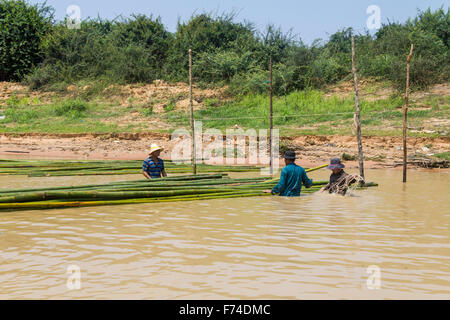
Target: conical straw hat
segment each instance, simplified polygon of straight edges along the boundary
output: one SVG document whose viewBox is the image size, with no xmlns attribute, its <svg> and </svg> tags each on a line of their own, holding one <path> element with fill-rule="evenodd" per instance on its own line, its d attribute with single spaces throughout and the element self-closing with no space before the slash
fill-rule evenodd
<svg viewBox="0 0 450 320">
<path fill-rule="evenodd" d="M 150 154 L 154 153 L 154 152 L 159 150 L 162 151 L 165 149 L 161 147 L 156 144 L 152 144 L 150 150 Z"/>
</svg>

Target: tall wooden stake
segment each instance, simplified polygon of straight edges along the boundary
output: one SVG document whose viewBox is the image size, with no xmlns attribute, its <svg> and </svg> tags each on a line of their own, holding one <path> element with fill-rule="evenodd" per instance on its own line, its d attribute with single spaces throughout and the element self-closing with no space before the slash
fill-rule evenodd
<svg viewBox="0 0 450 320">
<path fill-rule="evenodd" d="M 355 120 L 357 132 L 358 151 L 359 155 L 359 164 L 360 176 L 364 179 L 364 174 L 363 151 L 361 134 L 360 111 L 359 96 L 358 85 L 358 81 L 356 65 L 355 50 L 355 43 L 353 35 L 352 37 L 352 69 L 354 77 L 355 95 L 355 106 L 356 104 Z"/>
<path fill-rule="evenodd" d="M 411 46 L 410 52 L 407 58 L 407 66 L 406 81 L 406 85 L 405 104 L 403 110 L 403 182 L 406 183 L 407 179 L 407 115 L 409 104 L 409 91 L 410 69 L 410 61 L 413 53 L 414 47 L 413 43 Z"/>
<path fill-rule="evenodd" d="M 190 89 L 189 89 L 190 111 L 191 132 L 192 140 L 192 153 L 191 158 L 193 165 L 193 174 L 195 175 L 197 174 L 196 159 L 196 149 L 195 128 L 194 117 L 193 104 L 192 83 L 192 51 L 193 50 L 189 49 L 189 85 Z"/>
<path fill-rule="evenodd" d="M 270 139 L 269 137 L 270 143 L 270 175 L 273 175 L 273 156 L 274 158 L 273 151 L 273 101 L 273 79 L 272 74 L 273 64 L 272 57 L 270 57 L 270 67 L 269 65 L 270 73 L 270 90 L 269 88 L 270 94 Z"/>
</svg>

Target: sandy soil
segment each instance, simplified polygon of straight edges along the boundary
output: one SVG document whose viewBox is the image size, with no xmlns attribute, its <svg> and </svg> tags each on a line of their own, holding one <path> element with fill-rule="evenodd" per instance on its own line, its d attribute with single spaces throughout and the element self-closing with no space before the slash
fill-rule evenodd
<svg viewBox="0 0 450 320">
<path fill-rule="evenodd" d="M 161 80 L 156 80 L 150 84 L 118 85 L 111 85 L 105 88 L 94 100 L 103 103 L 111 103 L 126 107 L 134 105 L 141 105 L 145 107 L 151 107 L 155 113 L 160 113 L 164 112 L 164 108 L 171 104 L 175 104 L 175 109 L 180 110 L 186 109 L 190 106 L 189 95 L 189 85 L 183 82 L 173 83 L 168 83 Z M 27 98 L 27 105 L 39 105 L 49 103 L 55 98 L 75 98 L 87 93 L 91 89 L 90 85 L 82 86 L 69 85 L 64 92 L 46 92 L 37 90 L 33 91 L 27 86 L 19 83 L 9 82 L 0 82 L 0 106 L 13 96 L 18 99 Z M 227 87 L 212 89 L 204 89 L 193 86 L 193 101 L 194 109 L 202 108 L 206 99 L 218 99 L 225 101 L 231 99 L 225 93 Z"/>
<path fill-rule="evenodd" d="M 142 159 L 147 156 L 147 151 L 151 143 L 157 143 L 167 148 L 162 157 L 170 158 L 170 153 L 176 142 L 170 141 L 170 134 L 146 133 L 125 133 L 121 134 L 0 134 L 0 158 L 40 158 L 63 159 Z M 120 86 L 111 86 L 103 90 L 102 100 L 125 106 L 140 105 L 152 107 L 154 112 L 162 112 L 168 104 L 175 104 L 176 109 L 186 109 L 189 104 L 189 87 L 185 83 L 169 84 L 158 80 L 151 84 Z M 354 136 L 315 136 L 298 136 L 281 138 L 280 145 L 286 148 L 295 149 L 300 157 L 299 161 L 305 166 L 320 165 L 328 162 L 331 157 L 339 157 L 345 153 L 351 156 L 357 156 L 357 144 Z M 403 159 L 402 142 L 400 137 L 364 137 L 363 141 L 366 168 L 392 167 Z M 0 87 L 0 106 L 14 94 L 18 98 L 27 97 L 29 105 L 47 103 L 59 94 L 48 92 L 31 91 L 28 87 L 15 83 L 1 82 Z M 430 155 L 450 150 L 450 137 L 446 136 L 439 138 L 408 138 L 408 154 L 421 154 Z M 394 92 L 391 88 L 386 88 L 372 80 L 362 80 L 360 84 L 361 94 L 364 99 L 385 99 Z M 207 99 L 226 100 L 225 88 L 215 90 L 194 88 L 195 108 L 201 108 Z M 128 124 L 143 121 L 154 129 L 165 129 L 169 125 L 159 121 L 151 122 L 138 113 L 131 113 L 125 117 L 109 119 L 111 122 Z M 343 97 L 353 94 L 353 82 L 345 81 L 326 89 L 325 96 L 336 95 Z M 412 100 L 421 99 L 427 95 L 448 95 L 450 91 L 450 84 L 434 85 L 428 92 L 417 92 L 412 94 Z M 435 127 L 445 127 L 449 125 L 449 119 L 429 119 L 421 128 L 410 128 L 411 131 L 435 130 Z M 71 85 L 62 96 L 77 96 L 83 91 L 89 90 L 88 86 L 83 87 Z M 347 161 L 348 167 L 357 166 L 357 161 Z M 431 106 L 417 105 L 416 108 L 431 108 Z"/>
<path fill-rule="evenodd" d="M 148 133 L 146 134 L 112 134 L 100 135 L 68 134 L 50 135 L 28 134 L 6 134 L 0 135 L 0 158 L 47 159 L 109 159 L 140 160 L 146 158 L 150 143 L 157 143 L 164 147 L 163 157 L 169 159 L 172 150 L 177 142 L 170 140 L 170 135 L 166 134 Z M 340 157 L 345 153 L 352 156 L 357 156 L 357 145 L 355 137 L 351 136 L 298 136 L 281 138 L 281 146 L 296 150 L 301 164 L 307 166 L 320 165 L 328 162 L 331 157 Z M 403 153 L 401 148 L 402 142 L 400 137 L 363 137 L 365 164 L 366 168 L 379 168 L 394 167 L 395 162 L 401 162 Z M 450 138 L 408 138 L 408 154 L 433 154 L 448 151 L 450 146 Z M 347 161 L 347 166 L 351 168 L 358 165 L 357 161 Z"/>
<path fill-rule="evenodd" d="M 171 103 L 175 103 L 177 109 L 186 109 L 189 105 L 189 85 L 183 82 L 175 83 L 168 83 L 161 80 L 156 80 L 150 84 L 138 84 L 121 86 L 119 85 L 111 85 L 103 90 L 101 101 L 116 103 L 122 106 L 127 106 L 131 104 L 151 105 L 156 113 L 164 112 L 164 107 Z M 17 98 L 29 98 L 28 105 L 50 103 L 53 97 L 65 98 L 76 97 L 90 90 L 90 85 L 81 86 L 69 85 L 64 92 L 49 92 L 36 90 L 34 91 L 27 86 L 19 83 L 9 82 L 0 82 L 0 104 L 4 104 L 13 95 Z M 371 101 L 385 99 L 394 94 L 395 90 L 391 87 L 385 87 L 373 79 L 364 79 L 359 81 L 359 88 L 360 98 Z M 193 103 L 196 108 L 202 107 L 205 100 L 217 98 L 222 101 L 232 99 L 226 93 L 226 87 L 211 89 L 201 89 L 194 85 L 193 92 L 194 99 Z M 341 98 L 348 98 L 354 94 L 354 86 L 353 81 L 342 81 L 326 88 L 324 97 L 330 97 L 335 95 Z M 435 84 L 426 91 L 411 92 L 410 100 L 413 104 L 416 100 L 420 100 L 429 95 L 448 95 L 450 92 L 450 83 Z M 424 105 L 422 107 L 426 109 L 432 107 Z"/>
<path fill-rule="evenodd" d="M 381 86 L 375 79 L 363 79 L 359 81 L 359 94 L 361 99 L 372 101 L 386 99 L 395 94 L 396 94 L 394 88 Z M 354 93 L 354 84 L 353 79 L 349 81 L 342 81 L 334 85 L 330 85 L 330 87 L 326 89 L 325 97 L 330 97 L 334 95 L 343 98 L 351 97 Z M 450 83 L 443 83 L 441 84 L 435 84 L 425 91 L 416 91 L 411 93 L 410 98 L 410 102 L 415 102 L 415 100 L 419 100 L 427 96 L 434 95 L 448 95 L 450 91 Z M 427 108 L 432 106 L 423 106 Z"/>
</svg>

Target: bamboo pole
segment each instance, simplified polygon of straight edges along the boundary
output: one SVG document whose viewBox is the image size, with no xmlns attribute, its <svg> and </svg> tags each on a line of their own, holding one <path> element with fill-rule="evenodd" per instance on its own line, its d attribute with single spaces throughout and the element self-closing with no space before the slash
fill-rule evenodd
<svg viewBox="0 0 450 320">
<path fill-rule="evenodd" d="M 158 202 L 167 202 L 186 201 L 203 200 L 227 198 L 265 196 L 271 196 L 271 194 L 263 193 L 261 190 L 257 191 L 245 190 L 242 192 L 229 190 L 231 191 L 202 194 L 178 196 L 158 198 L 146 198 L 128 199 L 112 200 L 84 201 L 44 201 L 30 202 L 8 203 L 0 203 L 0 211 L 4 210 L 9 211 L 29 209 L 49 209 L 75 207 L 100 206 L 111 205 L 132 204 Z M 319 191 L 320 187 L 316 188 L 307 189 L 302 193 L 313 193 Z M 368 188 L 366 187 L 375 187 L 379 185 L 375 183 L 369 183 L 363 188 L 359 187 L 358 190 L 363 190 Z"/>
<path fill-rule="evenodd" d="M 164 178 L 150 181 L 144 180 L 114 182 L 106 184 L 77 186 L 54 188 L 0 190 L 0 211 L 6 210 L 41 209 L 73 207 L 158 202 L 201 200 L 270 195 L 263 192 L 266 188 L 271 188 L 278 183 L 278 179 L 273 179 L 261 177 L 257 178 L 245 178 L 233 179 L 223 174 L 214 175 L 195 175 Z M 312 188 L 304 191 L 304 193 L 315 193 L 328 181 L 314 181 Z M 327 165 L 309 169 L 308 172 L 316 171 Z"/>
<path fill-rule="evenodd" d="M 358 151 L 359 157 L 359 167 L 360 175 L 364 180 L 364 171 L 363 152 L 361 132 L 360 111 L 358 81 L 356 65 L 355 49 L 355 45 L 354 36 L 352 36 L 352 69 L 354 78 L 355 96 L 355 105 L 356 109 L 355 116 L 355 120 L 357 132 Z"/>
<path fill-rule="evenodd" d="M 407 115 L 409 104 L 409 91 L 410 69 L 410 61 L 413 53 L 414 47 L 413 43 L 411 46 L 410 52 L 407 58 L 406 86 L 405 103 L 403 110 L 403 183 L 407 183 Z"/>
<path fill-rule="evenodd" d="M 193 50 L 189 49 L 189 89 L 190 111 L 191 132 L 192 138 L 192 153 L 191 158 L 193 166 L 193 174 L 195 175 L 197 174 L 196 155 L 195 127 L 194 118 L 193 104 L 192 83 L 192 51 Z"/>
<path fill-rule="evenodd" d="M 133 174 L 138 173 L 141 162 L 130 161 L 126 163 L 116 164 L 109 161 L 105 161 L 97 167 L 89 166 L 88 168 L 84 163 L 76 164 L 67 164 L 55 162 L 53 164 L 43 165 L 40 163 L 29 162 L 14 166 L 14 162 L 4 162 L 0 167 L 0 175 L 26 175 L 36 177 L 63 176 L 77 176 L 100 175 L 110 175 Z M 196 164 L 197 174 L 200 172 L 231 172 L 256 171 L 262 168 L 255 166 L 223 166 L 200 164 Z M 170 173 L 192 173 L 192 165 L 176 165 L 168 161 L 166 167 L 166 171 Z"/>
<path fill-rule="evenodd" d="M 273 176 L 273 124 L 273 66 L 272 55 L 270 58 L 269 73 L 270 71 L 270 89 L 269 87 L 270 95 L 270 122 L 270 134 L 269 139 L 270 147 L 269 145 L 270 151 L 270 175 Z"/>
</svg>

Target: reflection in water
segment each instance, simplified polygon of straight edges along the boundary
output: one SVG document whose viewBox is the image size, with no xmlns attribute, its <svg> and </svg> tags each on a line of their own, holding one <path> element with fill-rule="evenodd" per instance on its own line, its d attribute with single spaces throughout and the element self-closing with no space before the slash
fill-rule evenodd
<svg viewBox="0 0 450 320">
<path fill-rule="evenodd" d="M 275 197 L 213 200 L 200 202 L 183 202 L 40 211 L 4 212 L 0 214 L 0 299 L 39 298 L 51 299 L 74 298 L 199 299 L 218 299 L 385 298 L 450 298 L 449 216 L 450 206 L 447 194 L 449 187 L 448 173 L 410 172 L 407 187 L 403 187 L 400 171 L 370 170 L 366 176 L 380 183 L 380 187 L 356 192 L 354 198 L 320 194 L 291 199 Z M 51 178 L 0 177 L 0 188 L 98 183 L 135 177 L 117 177 Z M 81 290 L 67 289 L 67 268 L 72 264 L 81 268 Z M 381 272 L 381 289 L 369 290 L 366 284 L 368 278 L 367 267 L 377 265 Z M 310 175 L 316 179 L 327 178 L 325 171 Z"/>
</svg>

